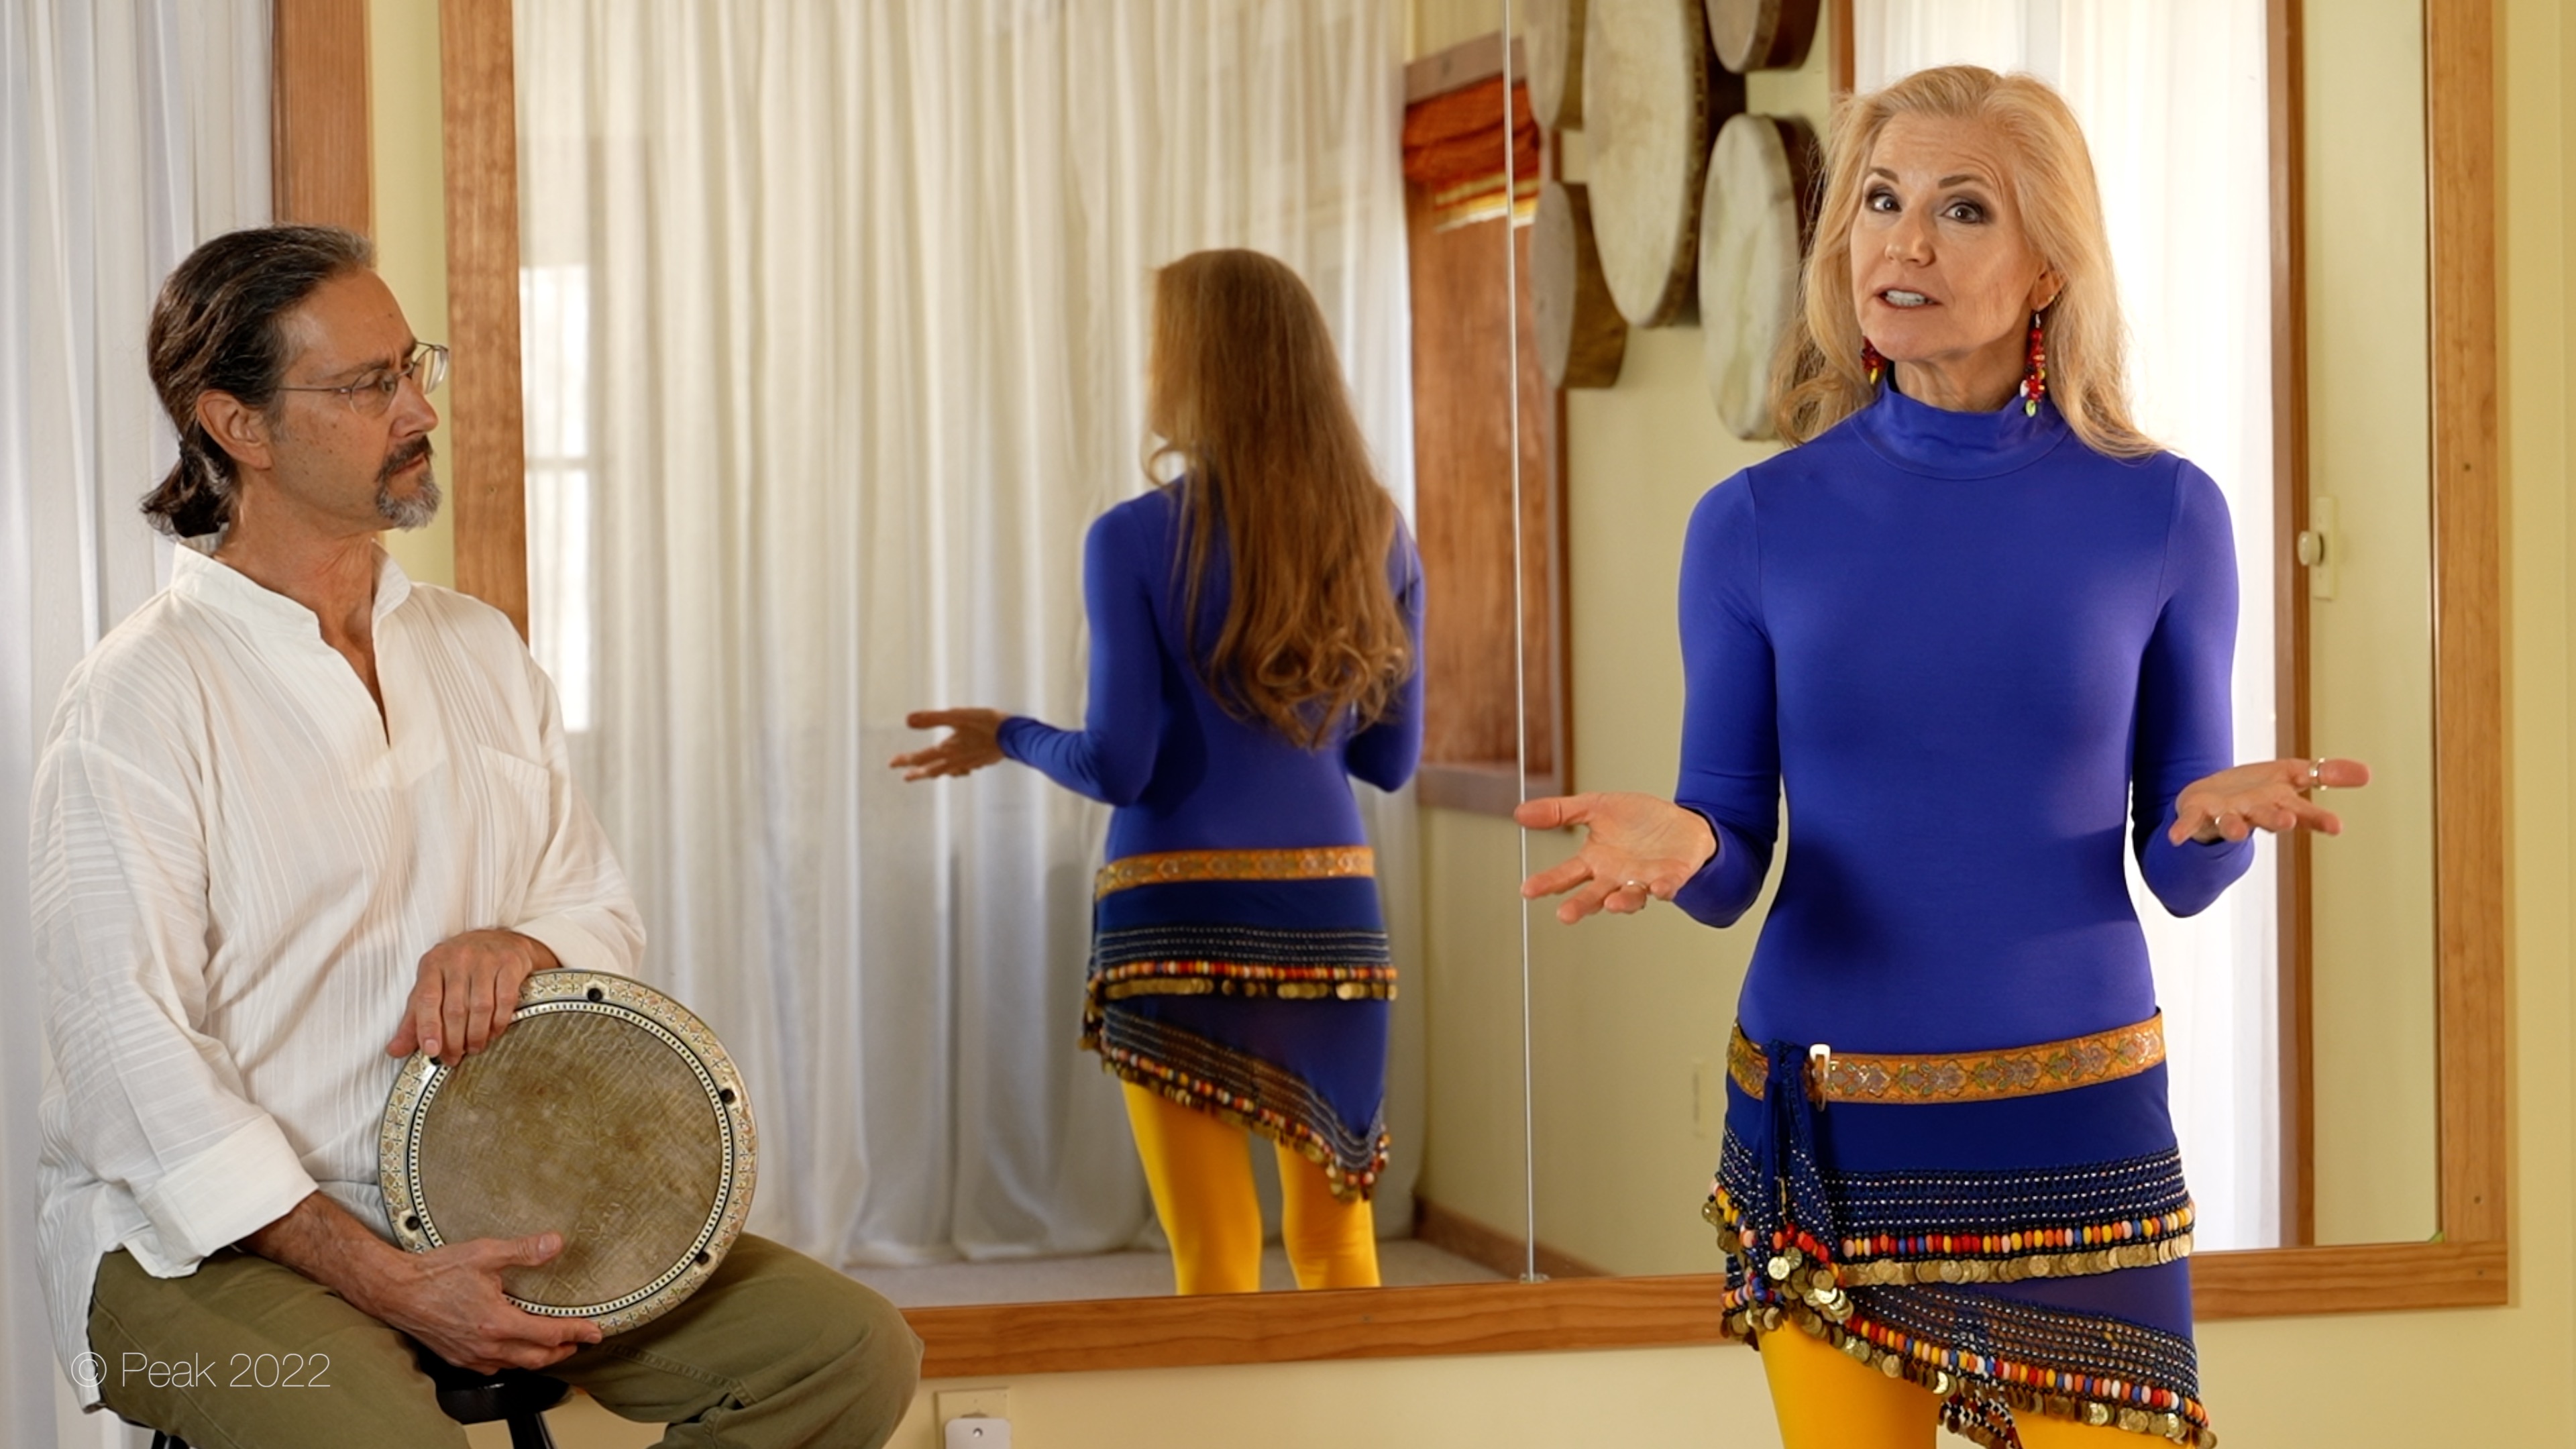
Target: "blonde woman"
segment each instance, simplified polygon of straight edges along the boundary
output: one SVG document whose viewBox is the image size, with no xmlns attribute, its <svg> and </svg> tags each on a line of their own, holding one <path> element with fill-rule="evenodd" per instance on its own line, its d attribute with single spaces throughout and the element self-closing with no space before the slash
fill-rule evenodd
<svg viewBox="0 0 2576 1449">
<path fill-rule="evenodd" d="M 1257 1291 L 1262 1233 L 1245 1133 L 1274 1142 L 1284 1185 L 1283 1243 L 1301 1288 L 1375 1286 L 1378 1275 L 1369 1199 L 1385 1160 L 1384 1081 L 1393 975 L 1373 873 L 1348 775 L 1391 790 L 1412 776 L 1421 743 L 1421 567 L 1394 505 L 1372 471 L 1320 309 L 1291 269 L 1257 252 L 1198 252 L 1163 268 L 1156 278 L 1148 421 L 1178 479 L 1110 510 L 1092 525 L 1084 565 L 1092 651 L 1085 727 L 1070 731 L 984 709 L 917 712 L 909 724 L 953 731 L 935 746 L 894 760 L 913 779 L 963 774 L 1009 757 L 1115 809 L 1100 877 L 1082 1042 L 1119 1078 L 1182 1294 Z"/>
<path fill-rule="evenodd" d="M 1525 825 L 1588 827 L 1580 854 L 1524 884 L 1528 896 L 1566 892 L 1562 920 L 1671 900 L 1712 926 L 1734 923 L 1761 889 L 1787 808 L 1793 841 L 1739 1001 L 1725 1137 L 1708 1212 L 1729 1255 L 1728 1330 L 1758 1342 L 1789 1449 L 1929 1449 L 1938 1422 L 1987 1446 L 2214 1442 L 2196 1380 L 2187 1262 L 2193 1218 L 2167 1109 L 2162 1033 L 2145 943 L 2123 880 L 2124 848 L 2168 910 L 2199 912 L 2248 869 L 2254 830 L 2340 829 L 2308 792 L 2367 781 L 2356 761 L 2274 761 L 2232 767 L 2230 677 L 2238 601 L 2228 511 L 2209 477 L 2141 435 L 2128 416 L 2120 318 L 2092 165 L 2073 115 L 2041 81 L 1956 66 L 1923 72 L 1848 103 L 1835 129 L 1802 320 L 1779 377 L 1778 421 L 1794 447 L 1709 491 L 1689 524 L 1679 592 L 1687 697 L 1677 800 L 1603 794 L 1531 802 Z"/>
</svg>

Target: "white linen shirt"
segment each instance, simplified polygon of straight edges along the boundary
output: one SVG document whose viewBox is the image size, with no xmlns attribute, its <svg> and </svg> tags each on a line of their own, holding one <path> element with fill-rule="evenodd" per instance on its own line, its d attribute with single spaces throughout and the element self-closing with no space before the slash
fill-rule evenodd
<svg viewBox="0 0 2576 1449">
<path fill-rule="evenodd" d="M 644 938 L 622 870 L 573 784 L 553 689 L 502 614 L 454 591 L 414 584 L 380 554 L 372 627 L 383 714 L 351 665 L 322 639 L 315 614 L 189 546 L 176 550 L 171 584 L 101 642 L 70 676 L 37 770 L 32 816 L 32 903 L 50 1050 L 40 1114 L 39 1251 L 58 1352 L 67 1368 L 81 1352 L 98 1261 L 121 1245 L 152 1275 L 178 1278 L 319 1189 L 390 1238 L 379 1187 L 379 1121 L 400 1061 L 385 1054 L 426 951 L 473 928 L 510 928 L 545 943 L 566 967 L 632 973 Z M 98 1395 L 74 1373 L 86 1406 Z"/>
</svg>

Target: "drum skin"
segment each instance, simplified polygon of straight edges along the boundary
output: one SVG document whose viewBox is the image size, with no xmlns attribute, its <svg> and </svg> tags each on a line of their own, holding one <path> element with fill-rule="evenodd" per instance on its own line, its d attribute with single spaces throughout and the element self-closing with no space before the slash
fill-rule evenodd
<svg viewBox="0 0 2576 1449">
<path fill-rule="evenodd" d="M 450 1068 L 417 1054 L 405 1064 L 388 1101 L 380 1135 L 382 1186 L 397 1242 L 415 1252 L 478 1238 L 516 1238 L 550 1230 L 563 1236 L 563 1251 L 547 1264 L 504 1271 L 504 1290 L 517 1305 L 537 1315 L 593 1318 L 609 1334 L 640 1326 L 679 1304 L 714 1272 L 740 1233 L 756 1178 L 756 1132 L 740 1075 L 705 1023 L 669 997 L 629 978 L 559 969 L 530 976 L 513 1023 L 488 1049 Z"/>
<path fill-rule="evenodd" d="M 1607 388 L 1616 385 L 1622 366 L 1628 331 L 1603 278 L 1594 241 L 1586 186 L 1549 180 L 1542 184 L 1532 238 L 1534 313 L 1542 368 L 1552 385 L 1561 388 Z"/>
<path fill-rule="evenodd" d="M 1586 0 L 1531 0 L 1522 39 L 1528 67 L 1527 82 L 1535 120 L 1544 129 L 1579 129 L 1583 125 L 1582 76 Z"/>
<path fill-rule="evenodd" d="M 1708 148 L 1717 123 L 1743 109 L 1743 80 L 1714 65 L 1699 0 L 1587 0 L 1582 101 L 1590 150 L 1586 179 L 1601 268 L 1621 314 L 1634 326 L 1653 327 L 1686 323 L 1692 319 L 1697 227 Z"/>
<path fill-rule="evenodd" d="M 1749 440 L 1775 437 L 1769 392 L 1773 363 L 1783 338 L 1795 326 L 1802 255 L 1812 221 L 1808 201 L 1813 189 L 1813 138 L 1796 120 L 1745 113 L 1729 120 L 1720 131 L 1709 162 L 1699 245 L 1698 290 L 1706 376 L 1720 417 L 1737 437 Z"/>
</svg>

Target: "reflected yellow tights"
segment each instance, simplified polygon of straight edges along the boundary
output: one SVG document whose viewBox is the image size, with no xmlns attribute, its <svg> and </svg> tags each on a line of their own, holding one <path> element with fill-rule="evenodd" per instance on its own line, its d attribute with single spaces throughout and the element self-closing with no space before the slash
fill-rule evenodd
<svg viewBox="0 0 2576 1449">
<path fill-rule="evenodd" d="M 1900 1379 L 1893 1379 L 1792 1326 L 1761 1335 L 1761 1355 L 1785 1449 L 1932 1449 L 1938 1424 L 1940 1401 L 1925 1389 Z M 2081 1425 L 2026 1412 L 2017 1416 L 2017 1429 L 2026 1449 L 2136 1449 L 2148 1440 L 2112 1427 Z"/>
<path fill-rule="evenodd" d="M 1127 1109 L 1158 1216 L 1172 1247 L 1178 1293 L 1185 1295 L 1259 1291 L 1262 1226 L 1247 1148 L 1248 1131 L 1132 1084 L 1123 1084 Z M 1276 1148 L 1283 1189 L 1282 1239 L 1299 1288 L 1373 1287 L 1380 1282 L 1370 1204 L 1335 1199 L 1323 1170 L 1290 1148 Z"/>
</svg>

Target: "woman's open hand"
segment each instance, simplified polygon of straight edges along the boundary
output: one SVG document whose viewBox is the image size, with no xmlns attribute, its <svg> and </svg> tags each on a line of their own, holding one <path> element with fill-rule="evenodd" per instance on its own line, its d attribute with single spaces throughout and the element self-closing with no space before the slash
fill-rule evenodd
<svg viewBox="0 0 2576 1449">
<path fill-rule="evenodd" d="M 2246 840 L 2256 828 L 2280 833 L 2306 827 L 2331 835 L 2341 833 L 2339 817 L 2306 797 L 2310 790 L 2359 788 L 2369 783 L 2370 771 L 2362 762 L 2338 757 L 2315 760 L 2274 760 L 2241 765 L 2191 783 L 2177 797 L 2175 822 L 2167 834 L 2174 845 L 2191 838 L 2205 842 Z"/>
<path fill-rule="evenodd" d="M 906 726 L 916 729 L 948 728 L 951 735 L 926 749 L 896 756 L 889 767 L 905 771 L 905 781 L 952 776 L 962 776 L 1005 759 L 998 743 L 998 730 L 1005 717 L 997 710 L 978 708 L 915 711 L 906 717 Z"/>
<path fill-rule="evenodd" d="M 1569 924 L 1602 910 L 1633 915 L 1655 898 L 1670 899 L 1715 853 L 1718 841 L 1704 816 L 1651 795 L 1629 792 L 1602 792 L 1529 800 L 1515 810 L 1515 821 L 1529 829 L 1585 828 L 1585 840 L 1574 857 L 1529 877 L 1520 888 L 1524 899 L 1573 892 L 1556 910 L 1557 919 Z"/>
</svg>

